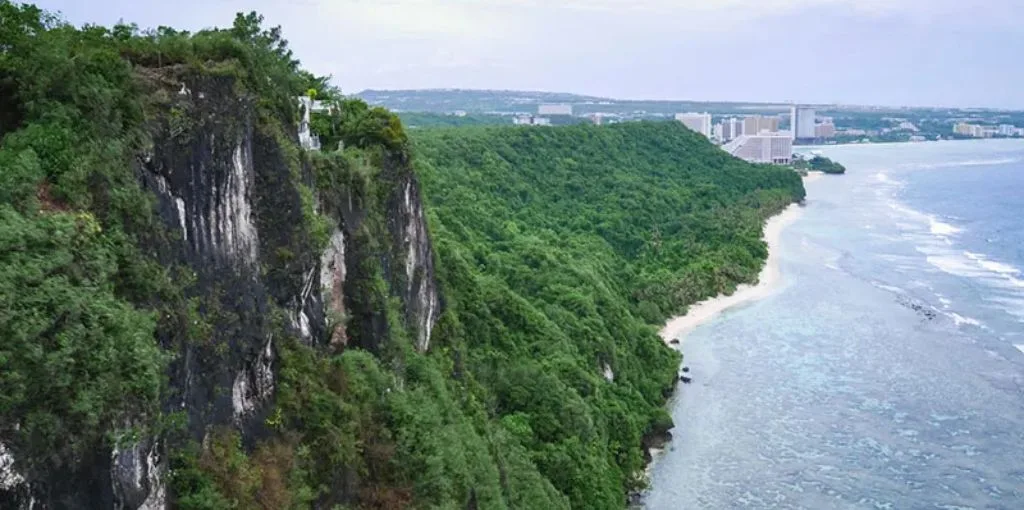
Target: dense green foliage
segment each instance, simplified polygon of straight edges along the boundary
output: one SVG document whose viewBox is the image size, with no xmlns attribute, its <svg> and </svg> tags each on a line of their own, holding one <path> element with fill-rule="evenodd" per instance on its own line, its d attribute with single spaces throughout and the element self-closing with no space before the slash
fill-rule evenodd
<svg viewBox="0 0 1024 510">
<path fill-rule="evenodd" d="M 698 300 L 733 288 L 739 283 L 755 279 L 766 253 L 760 237 L 763 219 L 804 195 L 798 175 L 782 167 L 751 165 L 735 159 L 670 123 L 632 123 L 605 127 L 582 126 L 565 129 L 493 128 L 427 131 L 416 134 L 418 156 L 428 161 L 424 171 L 427 198 L 438 209 L 434 216 L 448 212 L 434 236 L 446 241 L 446 232 L 456 232 L 463 243 L 498 243 L 502 252 L 509 249 L 505 243 L 520 237 L 565 246 L 553 252 L 568 251 L 572 258 L 595 251 L 595 244 L 615 256 L 612 267 L 619 271 L 631 301 L 652 324 Z M 484 202 L 484 191 L 494 195 L 495 204 Z M 530 275 L 510 274 L 517 281 Z"/>
<path fill-rule="evenodd" d="M 845 167 L 839 163 L 832 160 L 826 157 L 818 155 L 816 155 L 808 161 L 808 168 L 813 171 L 820 171 L 829 174 L 841 174 L 845 173 Z"/>
<path fill-rule="evenodd" d="M 21 7 L 0 1 L 0 192 L 0 433 L 20 451 L 28 453 L 18 468 L 33 475 L 72 465 L 98 444 L 118 435 L 139 416 L 153 416 L 161 393 L 167 356 L 157 346 L 153 335 L 159 319 L 171 316 L 144 310 L 159 297 L 174 300 L 166 271 L 139 253 L 135 234 L 160 230 L 151 218 L 148 197 L 137 187 L 130 168 L 130 148 L 140 142 L 138 127 L 144 114 L 129 63 L 120 58 L 116 38 L 104 28 L 73 29 L 32 7 Z"/>
<path fill-rule="evenodd" d="M 378 147 L 390 150 L 400 150 L 404 148 L 407 140 L 404 128 L 399 118 L 387 110 L 379 107 L 371 108 L 363 101 L 356 99 L 339 99 L 331 102 L 330 111 L 325 113 L 316 112 L 311 115 L 311 131 L 320 136 L 322 146 L 330 150 L 347 147 Z"/>
<path fill-rule="evenodd" d="M 763 219 L 804 195 L 798 174 L 780 167 L 754 166 L 735 159 L 675 123 L 639 123 L 607 127 L 527 128 L 472 128 L 416 131 L 414 138 L 449 307 L 434 341 L 459 353 L 460 373 L 473 377 L 472 393 L 528 451 L 539 472 L 568 497 L 573 508 L 620 508 L 623 492 L 643 485 L 641 438 L 666 417 L 661 407 L 666 391 L 673 386 L 678 359 L 656 336 L 656 324 L 698 300 L 755 279 L 767 252 L 760 238 Z"/>
<path fill-rule="evenodd" d="M 103 448 L 164 430 L 159 404 L 167 395 L 167 365 L 183 342 L 205 342 L 213 327 L 212 311 L 202 312 L 199 300 L 189 298 L 195 278 L 190 268 L 163 265 L 157 261 L 157 248 L 177 241 L 155 217 L 153 197 L 139 185 L 136 161 L 152 147 L 150 123 L 171 112 L 171 122 L 186 123 L 186 117 L 168 106 L 173 96 L 160 86 L 184 77 L 219 76 L 237 80 L 236 93 L 259 98 L 258 108 L 265 125 L 293 125 L 297 114 L 294 96 L 325 81 L 299 70 L 277 29 L 263 30 L 258 14 L 239 15 L 231 29 L 187 33 L 165 28 L 141 33 L 133 26 L 76 28 L 34 7 L 0 1 L 0 221 L 0 437 L 18 453 L 16 470 L 33 480 L 62 469 L 71 470 Z M 310 224 L 292 226 L 309 231 Z"/>
</svg>

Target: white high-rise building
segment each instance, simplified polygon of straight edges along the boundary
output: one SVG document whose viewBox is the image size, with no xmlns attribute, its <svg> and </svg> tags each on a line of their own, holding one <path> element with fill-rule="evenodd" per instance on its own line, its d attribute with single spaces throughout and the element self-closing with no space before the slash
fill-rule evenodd
<svg viewBox="0 0 1024 510">
<path fill-rule="evenodd" d="M 759 115 L 753 115 L 743 118 L 743 134 L 757 134 L 763 131 L 774 132 L 779 131 L 779 121 L 778 117 L 772 116 L 768 117 Z"/>
<path fill-rule="evenodd" d="M 793 106 L 791 109 L 791 124 L 790 128 L 794 139 L 811 139 L 815 138 L 815 123 L 816 111 L 812 108 Z"/>
<path fill-rule="evenodd" d="M 675 115 L 675 120 L 680 122 L 686 127 L 703 135 L 710 139 L 712 135 L 712 119 L 710 113 L 679 113 Z"/>
<path fill-rule="evenodd" d="M 727 142 L 735 138 L 743 133 L 743 122 L 736 118 L 731 118 L 727 119 L 724 119 L 715 127 L 720 129 L 721 135 L 720 140 L 723 142 Z"/>
<path fill-rule="evenodd" d="M 718 123 L 713 126 L 712 132 L 713 138 L 717 141 L 724 141 L 728 140 L 724 131 L 727 126 L 723 123 Z"/>
<path fill-rule="evenodd" d="M 972 125 L 964 122 L 959 122 L 954 125 L 953 132 L 960 135 L 967 136 L 972 136 Z"/>
<path fill-rule="evenodd" d="M 792 156 L 792 138 L 789 132 L 763 132 L 755 135 L 749 135 L 745 134 L 722 146 L 723 150 L 734 156 L 749 162 L 758 163 L 790 164 Z"/>
<path fill-rule="evenodd" d="M 735 138 L 745 133 L 744 129 L 744 125 L 743 120 L 733 117 L 728 120 L 728 124 L 730 125 L 730 140 Z"/>
</svg>

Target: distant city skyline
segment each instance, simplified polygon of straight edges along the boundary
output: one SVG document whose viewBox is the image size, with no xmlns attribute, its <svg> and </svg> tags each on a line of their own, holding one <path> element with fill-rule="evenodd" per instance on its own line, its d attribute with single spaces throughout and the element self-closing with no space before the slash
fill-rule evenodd
<svg viewBox="0 0 1024 510">
<path fill-rule="evenodd" d="M 230 25 L 235 12 L 255 10 L 265 15 L 268 25 L 280 25 L 297 57 L 312 73 L 333 75 L 334 83 L 350 94 L 366 89 L 458 88 L 551 91 L 623 99 L 673 100 L 1024 109 L 1024 95 L 1018 92 L 1024 80 L 1024 68 L 1016 64 L 1024 47 L 1024 1 L 992 0 L 982 6 L 959 0 L 723 0 L 717 2 L 657 0 L 290 0 L 179 0 L 172 2 L 113 0 L 47 0 L 34 3 L 45 9 L 62 12 L 71 23 L 111 24 L 124 20 L 144 28 L 165 25 L 191 30 Z"/>
</svg>

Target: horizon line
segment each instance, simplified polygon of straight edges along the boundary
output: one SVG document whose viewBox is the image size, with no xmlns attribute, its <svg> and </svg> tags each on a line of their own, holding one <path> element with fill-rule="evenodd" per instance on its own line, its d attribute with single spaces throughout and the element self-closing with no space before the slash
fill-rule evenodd
<svg viewBox="0 0 1024 510">
<path fill-rule="evenodd" d="M 842 107 L 887 109 L 958 110 L 974 110 L 1004 112 L 1024 112 L 1024 109 L 978 106 L 952 106 L 932 105 L 926 106 L 849 103 L 836 102 L 828 103 L 799 102 L 795 101 L 762 101 L 718 100 L 627 98 L 618 98 L 580 93 L 560 91 L 519 89 L 444 87 L 429 87 L 425 88 L 366 88 L 351 95 L 357 96 L 371 92 L 489 92 L 558 95 L 574 96 L 587 99 L 626 102 L 686 103 L 724 104 L 739 105 L 773 106 Z"/>
</svg>

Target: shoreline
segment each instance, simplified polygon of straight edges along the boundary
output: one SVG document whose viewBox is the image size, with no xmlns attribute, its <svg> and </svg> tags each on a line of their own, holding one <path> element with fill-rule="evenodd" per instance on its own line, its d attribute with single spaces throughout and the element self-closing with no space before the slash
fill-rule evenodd
<svg viewBox="0 0 1024 510">
<path fill-rule="evenodd" d="M 675 340 L 679 345 L 670 345 L 678 349 L 684 342 L 686 336 L 695 328 L 715 318 L 724 312 L 738 305 L 758 300 L 770 294 L 781 282 L 779 265 L 778 250 L 781 234 L 786 228 L 802 215 L 803 210 L 799 204 L 794 203 L 765 222 L 762 238 L 768 246 L 768 257 L 760 273 L 756 284 L 741 284 L 731 295 L 721 294 L 689 306 L 686 314 L 669 319 L 658 335 L 668 344 Z M 818 179 L 821 175 L 805 178 L 805 183 Z"/>
<path fill-rule="evenodd" d="M 807 172 L 807 175 L 803 177 L 804 184 L 816 181 L 826 175 L 823 171 L 812 170 Z"/>
<path fill-rule="evenodd" d="M 803 202 L 791 204 L 780 212 L 765 221 L 762 238 L 767 244 L 768 256 L 764 266 L 759 274 L 757 284 L 742 284 L 730 295 L 722 294 L 690 305 L 686 314 L 669 319 L 658 334 L 668 346 L 681 352 L 685 338 L 693 329 L 715 318 L 732 307 L 766 297 L 776 289 L 781 281 L 781 275 L 778 251 L 782 232 L 803 214 Z M 645 479 L 650 480 L 656 463 L 668 444 L 672 442 L 671 431 L 663 442 L 644 448 L 646 455 L 644 473 Z M 642 503 L 644 495 L 649 488 L 630 495 L 630 503 L 626 506 L 631 510 L 639 510 L 643 508 Z M 816 171 L 803 177 L 804 185 L 824 177 L 825 173 Z M 671 405 L 671 400 L 665 404 Z"/>
<path fill-rule="evenodd" d="M 762 238 L 768 246 L 768 257 L 760 273 L 756 284 L 742 284 L 730 295 L 722 294 L 691 305 L 686 314 L 669 319 L 659 333 L 663 341 L 671 348 L 681 351 L 685 338 L 689 332 L 735 306 L 763 298 L 771 294 L 781 282 L 781 273 L 779 267 L 778 249 L 782 232 L 803 214 L 802 204 L 793 203 L 779 213 L 769 218 L 765 223 Z M 663 442 L 646 448 L 647 459 L 644 471 L 646 479 L 650 480 L 654 466 L 664 449 L 672 441 L 670 433 L 669 438 Z M 642 508 L 641 504 L 643 492 L 636 494 L 634 504 L 628 506 L 631 510 Z M 805 183 L 815 180 L 825 174 L 816 171 L 819 175 L 804 177 Z M 671 344 L 675 339 L 677 344 Z"/>
</svg>

